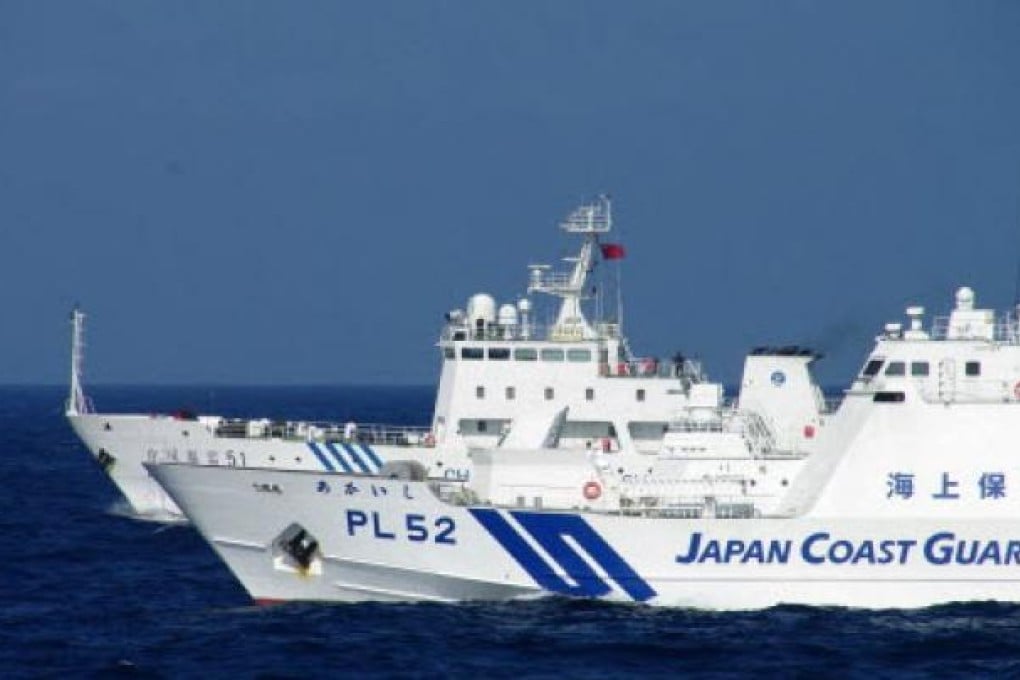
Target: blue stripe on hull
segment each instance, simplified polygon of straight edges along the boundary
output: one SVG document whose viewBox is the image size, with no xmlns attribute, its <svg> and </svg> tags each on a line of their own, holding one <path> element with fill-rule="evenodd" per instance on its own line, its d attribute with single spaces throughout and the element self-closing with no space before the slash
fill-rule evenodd
<svg viewBox="0 0 1020 680">
<path fill-rule="evenodd" d="M 362 449 L 376 467 L 376 471 L 380 471 L 383 467 L 383 463 L 371 447 L 367 444 L 360 444 Z"/>
<path fill-rule="evenodd" d="M 353 472 L 353 468 L 349 464 L 343 456 L 332 443 L 327 442 L 325 445 L 328 450 L 340 465 L 344 472 L 351 473 Z"/>
<path fill-rule="evenodd" d="M 500 544 L 544 590 L 572 596 L 603 597 L 611 593 L 611 587 L 589 564 L 583 555 L 576 550 L 576 545 L 592 560 L 629 596 L 636 601 L 644 602 L 657 594 L 604 539 L 581 516 L 511 511 L 510 514 L 567 576 L 572 583 L 560 576 L 557 572 L 497 510 L 471 507 L 470 512 Z"/>
<path fill-rule="evenodd" d="M 308 442 L 307 444 L 309 448 L 318 459 L 325 469 L 329 471 L 334 471 L 335 469 L 326 456 L 325 456 L 314 442 Z"/>
<path fill-rule="evenodd" d="M 366 474 L 371 474 L 371 470 L 364 462 L 361 457 L 351 445 L 343 443 L 341 445 L 358 467 Z"/>
</svg>

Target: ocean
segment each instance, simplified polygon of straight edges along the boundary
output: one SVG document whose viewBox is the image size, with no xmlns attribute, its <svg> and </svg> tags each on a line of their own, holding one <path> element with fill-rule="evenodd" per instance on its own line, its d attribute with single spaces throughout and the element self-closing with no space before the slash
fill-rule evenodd
<svg viewBox="0 0 1020 680">
<path fill-rule="evenodd" d="M 832 608 L 778 607 L 762 611 L 721 613 L 557 599 L 515 603 L 307 605 L 255 606 L 192 528 L 147 523 L 127 516 L 114 488 L 70 430 L 62 415 L 65 389 L 56 387 L 3 387 L 0 394 L 0 531 L 5 547 L 0 582 L 0 677 L 219 676 L 304 678 L 343 674 L 358 677 L 512 677 L 731 676 L 752 675 L 872 677 L 1020 676 L 1020 606 L 992 603 L 950 605 L 915 611 L 874 611 Z M 432 407 L 433 388 L 287 387 L 95 387 L 89 391 L 99 410 L 111 412 L 168 412 L 181 408 L 232 415 L 426 424 Z"/>
</svg>

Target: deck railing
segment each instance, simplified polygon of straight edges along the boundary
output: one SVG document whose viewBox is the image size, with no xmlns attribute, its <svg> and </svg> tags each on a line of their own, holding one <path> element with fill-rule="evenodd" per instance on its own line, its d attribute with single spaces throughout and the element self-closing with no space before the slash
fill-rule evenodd
<svg viewBox="0 0 1020 680">
<path fill-rule="evenodd" d="M 991 326 L 991 340 L 1005 344 L 1020 344 L 1020 321 L 1013 312 L 1005 312 L 995 316 L 994 320 Z M 950 324 L 950 316 L 939 316 L 933 318 L 929 333 L 933 340 L 944 340 L 948 339 Z M 975 333 L 971 335 L 963 334 L 959 339 L 975 339 L 987 337 L 983 334 Z"/>
<path fill-rule="evenodd" d="M 427 426 L 395 425 L 370 423 L 347 423 L 227 419 L 220 422 L 214 429 L 214 434 L 219 437 L 247 439 L 280 439 L 294 441 L 365 443 L 373 445 L 420 446 L 430 447 L 436 444 L 431 428 Z"/>
</svg>

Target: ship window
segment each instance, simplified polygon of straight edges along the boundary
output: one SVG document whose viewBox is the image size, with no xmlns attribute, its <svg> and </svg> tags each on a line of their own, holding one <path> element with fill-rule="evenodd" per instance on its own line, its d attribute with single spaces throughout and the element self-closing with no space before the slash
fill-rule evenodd
<svg viewBox="0 0 1020 680">
<path fill-rule="evenodd" d="M 645 390 L 643 389 L 640 389 L 636 390 L 636 400 L 642 403 L 645 399 Z"/>
<path fill-rule="evenodd" d="M 519 348 L 514 350 L 514 359 L 520 361 L 533 361 L 537 360 L 537 351 L 533 348 Z"/>
<path fill-rule="evenodd" d="M 488 358 L 491 360 L 508 360 L 510 357 L 510 348 L 494 347 L 488 349 Z"/>
<path fill-rule="evenodd" d="M 895 362 L 890 362 L 885 371 L 885 376 L 901 376 L 905 375 L 905 363 L 897 361 Z"/>
<path fill-rule="evenodd" d="M 476 389 L 476 397 L 479 399 L 484 399 L 485 395 L 485 390 L 484 386 L 477 386 Z"/>
<path fill-rule="evenodd" d="M 516 395 L 515 387 L 511 386 L 505 387 L 505 398 L 508 400 L 514 400 Z"/>
<path fill-rule="evenodd" d="M 652 440 L 661 440 L 668 428 L 668 423 L 659 421 L 633 421 L 628 423 L 628 430 L 632 439 L 645 441 Z M 611 427 L 610 437 L 615 438 L 617 435 L 615 429 Z"/>
<path fill-rule="evenodd" d="M 547 387 L 544 391 L 544 395 L 546 400 L 552 400 L 554 397 L 554 392 L 553 388 L 549 387 Z"/>
<path fill-rule="evenodd" d="M 573 362 L 590 362 L 592 358 L 591 350 L 586 349 L 567 349 L 567 360 Z"/>
<path fill-rule="evenodd" d="M 981 372 L 980 367 L 980 362 L 974 361 L 966 362 L 965 367 L 965 374 L 972 377 L 976 376 L 980 376 Z"/>
<path fill-rule="evenodd" d="M 924 377 L 929 375 L 929 362 L 911 362 L 911 376 Z"/>
<path fill-rule="evenodd" d="M 541 357 L 542 361 L 551 361 L 560 362 L 564 360 L 564 351 L 561 349 L 545 348 L 541 350 Z"/>
<path fill-rule="evenodd" d="M 862 373 L 866 377 L 872 377 L 878 374 L 884 362 L 882 359 L 873 359 L 867 363 Z"/>
<path fill-rule="evenodd" d="M 444 355 L 445 359 L 451 360 L 455 360 L 456 354 L 454 347 L 444 347 Z"/>
<path fill-rule="evenodd" d="M 592 388 L 586 388 L 585 393 L 585 397 L 587 401 L 593 401 L 594 399 L 594 389 Z"/>
<path fill-rule="evenodd" d="M 487 431 L 487 420 L 477 420 L 477 432 L 483 433 Z"/>
<path fill-rule="evenodd" d="M 484 358 L 484 352 L 482 348 L 478 347 L 462 347 L 461 352 L 461 358 L 465 360 L 480 360 Z"/>
</svg>

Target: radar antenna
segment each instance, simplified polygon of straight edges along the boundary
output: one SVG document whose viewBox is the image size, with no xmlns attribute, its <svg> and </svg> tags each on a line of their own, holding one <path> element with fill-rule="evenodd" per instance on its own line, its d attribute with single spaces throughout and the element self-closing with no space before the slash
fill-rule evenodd
<svg viewBox="0 0 1020 680">
<path fill-rule="evenodd" d="M 597 197 L 595 201 L 587 204 L 583 204 L 574 210 L 560 223 L 560 227 L 565 231 L 572 233 L 591 234 L 597 234 L 608 233 L 611 229 L 612 224 L 611 205 L 610 197 L 604 194 Z"/>
</svg>

